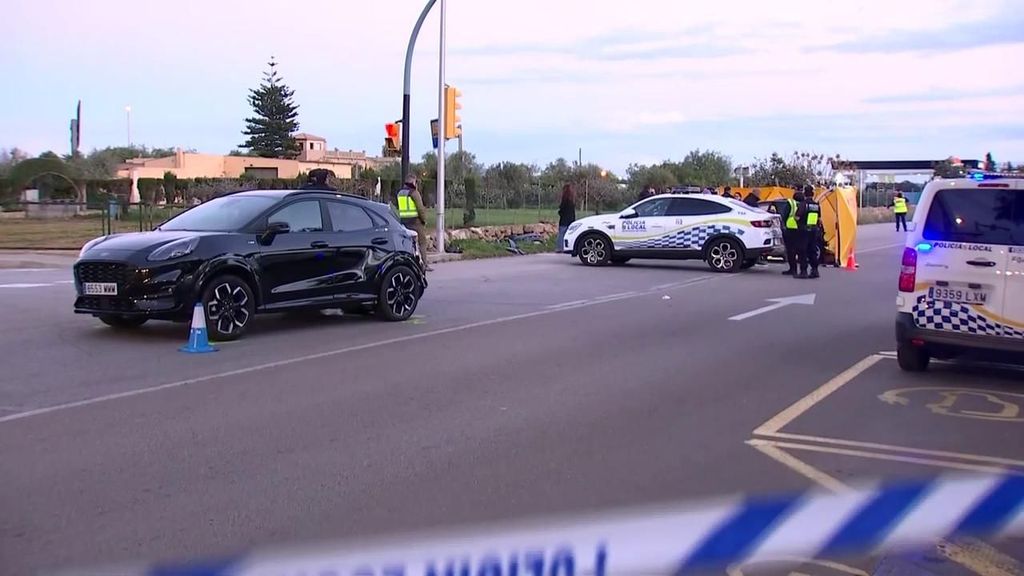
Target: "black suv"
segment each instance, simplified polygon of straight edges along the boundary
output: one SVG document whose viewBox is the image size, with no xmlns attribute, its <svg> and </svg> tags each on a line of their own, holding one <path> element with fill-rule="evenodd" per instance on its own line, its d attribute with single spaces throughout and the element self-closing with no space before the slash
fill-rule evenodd
<svg viewBox="0 0 1024 576">
<path fill-rule="evenodd" d="M 403 227 L 390 206 L 350 195 L 319 190 L 243 191 L 217 197 L 175 216 L 150 232 L 109 235 L 86 243 L 74 267 L 76 291 L 75 313 L 91 314 L 113 327 L 137 327 L 150 319 L 189 321 L 195 303 L 202 303 L 212 340 L 235 340 L 245 332 L 254 313 L 312 309 L 339 308 L 348 313 L 374 313 L 385 320 L 402 321 L 412 316 L 427 284 L 413 232 Z"/>
</svg>

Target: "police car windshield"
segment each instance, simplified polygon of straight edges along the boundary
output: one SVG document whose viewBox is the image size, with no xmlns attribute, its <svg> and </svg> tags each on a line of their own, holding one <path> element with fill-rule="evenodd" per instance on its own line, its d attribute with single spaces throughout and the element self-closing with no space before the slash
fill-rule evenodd
<svg viewBox="0 0 1024 576">
<path fill-rule="evenodd" d="M 1004 188 L 986 189 L 942 189 L 936 194 L 925 222 L 923 234 L 925 239 L 930 240 L 1001 245 L 1024 245 L 1024 191 Z"/>
<path fill-rule="evenodd" d="M 250 222 L 266 209 L 275 204 L 278 200 L 272 197 L 264 196 L 233 195 L 216 198 L 199 205 L 171 219 L 160 226 L 157 230 L 170 231 L 232 232 L 238 230 Z"/>
</svg>

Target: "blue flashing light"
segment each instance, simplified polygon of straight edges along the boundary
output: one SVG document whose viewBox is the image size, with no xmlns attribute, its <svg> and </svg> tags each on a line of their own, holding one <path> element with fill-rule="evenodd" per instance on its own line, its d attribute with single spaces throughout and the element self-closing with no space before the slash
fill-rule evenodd
<svg viewBox="0 0 1024 576">
<path fill-rule="evenodd" d="M 921 242 L 916 245 L 917 252 L 926 253 L 930 252 L 933 248 L 933 244 L 926 242 Z"/>
<path fill-rule="evenodd" d="M 985 174 L 980 172 L 970 174 L 970 178 L 976 181 L 981 181 L 985 180 L 986 175 Z"/>
</svg>

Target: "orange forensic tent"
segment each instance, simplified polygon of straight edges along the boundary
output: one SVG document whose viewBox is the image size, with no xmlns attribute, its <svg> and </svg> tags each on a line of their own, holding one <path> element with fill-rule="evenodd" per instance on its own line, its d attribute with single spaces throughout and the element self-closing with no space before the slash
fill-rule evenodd
<svg viewBox="0 0 1024 576">
<path fill-rule="evenodd" d="M 829 252 L 835 255 L 835 264 L 840 267 L 849 261 L 855 250 L 857 230 L 857 193 L 854 187 L 840 187 L 832 189 L 815 188 L 815 198 L 821 206 L 822 213 L 821 218 L 826 246 Z M 793 188 L 773 186 L 759 187 L 761 202 L 781 200 L 792 198 L 795 192 Z M 752 187 L 731 189 L 742 198 L 753 191 Z"/>
</svg>

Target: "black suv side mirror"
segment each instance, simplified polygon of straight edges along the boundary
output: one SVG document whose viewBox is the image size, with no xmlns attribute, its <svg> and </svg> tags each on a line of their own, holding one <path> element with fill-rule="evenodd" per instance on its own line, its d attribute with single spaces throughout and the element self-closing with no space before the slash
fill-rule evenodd
<svg viewBox="0 0 1024 576">
<path fill-rule="evenodd" d="M 277 235 L 290 232 L 290 225 L 285 222 L 270 222 L 268 225 L 266 230 L 260 235 L 260 242 L 263 244 L 270 244 Z"/>
</svg>

